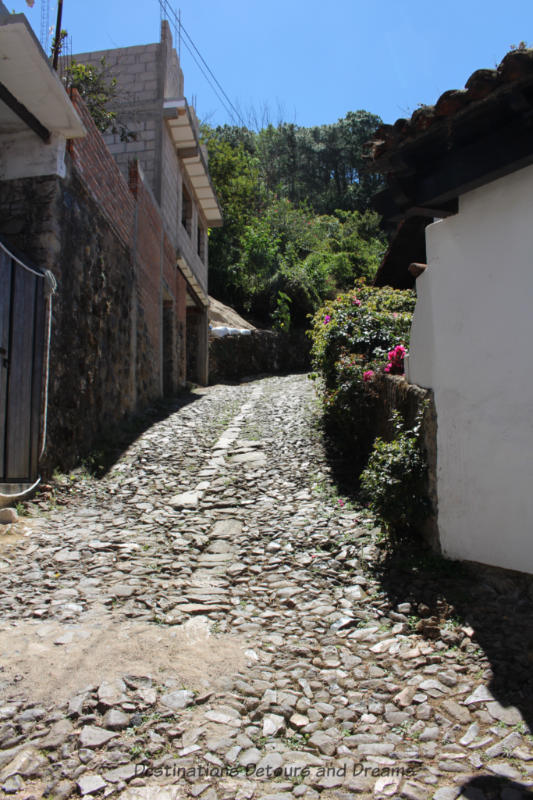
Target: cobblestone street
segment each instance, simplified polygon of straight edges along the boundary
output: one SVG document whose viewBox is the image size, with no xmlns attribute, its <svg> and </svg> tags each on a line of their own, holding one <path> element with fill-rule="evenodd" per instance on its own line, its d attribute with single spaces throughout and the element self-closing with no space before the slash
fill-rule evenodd
<svg viewBox="0 0 533 800">
<path fill-rule="evenodd" d="M 119 797 L 123 800 L 265 800 L 374 798 L 508 800 L 526 797 L 533 783 L 530 690 L 533 644 L 530 596 L 505 575 L 451 576 L 428 561 L 429 579 L 410 571 L 384 550 L 384 539 L 364 511 L 337 494 L 318 425 L 318 407 L 313 384 L 304 374 L 199 390 L 170 415 L 148 428 L 99 480 L 82 471 L 60 478 L 55 502 L 36 505 L 4 534 L 0 560 L 2 591 L 0 597 L 0 784 L 2 796 L 29 798 Z"/>
</svg>

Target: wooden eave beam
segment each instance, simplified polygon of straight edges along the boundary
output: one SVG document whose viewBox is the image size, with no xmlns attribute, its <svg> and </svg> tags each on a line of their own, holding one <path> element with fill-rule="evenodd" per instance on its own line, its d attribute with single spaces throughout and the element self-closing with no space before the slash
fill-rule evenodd
<svg viewBox="0 0 533 800">
<path fill-rule="evenodd" d="M 478 139 L 461 148 L 446 153 L 439 161 L 436 169 L 428 170 L 418 178 L 415 192 L 416 204 L 423 206 L 433 204 L 437 206 L 489 182 L 504 176 L 533 163 L 533 127 L 521 118 L 504 129 L 491 129 L 482 139 Z"/>
<path fill-rule="evenodd" d="M 372 204 L 376 211 L 387 220 L 398 223 L 403 219 L 419 216 L 433 219 L 436 218 L 445 218 L 456 214 L 458 210 L 458 201 L 457 197 L 439 204 L 425 205 L 417 205 L 411 198 L 404 204 L 398 203 L 392 192 L 385 190 L 375 195 Z"/>
<path fill-rule="evenodd" d="M 20 103 L 4 84 L 0 82 L 0 99 L 32 130 L 47 144 L 50 140 L 50 132 L 22 103 Z"/>
<path fill-rule="evenodd" d="M 471 140 L 467 143 L 449 150 L 443 149 L 439 155 L 433 152 L 419 152 L 415 175 L 403 180 L 393 175 L 388 177 L 391 187 L 375 196 L 375 209 L 386 218 L 397 221 L 409 216 L 420 215 L 444 217 L 457 212 L 457 197 L 463 194 L 533 163 L 533 120 L 516 116 L 507 126 L 485 126 L 485 135 Z"/>
</svg>

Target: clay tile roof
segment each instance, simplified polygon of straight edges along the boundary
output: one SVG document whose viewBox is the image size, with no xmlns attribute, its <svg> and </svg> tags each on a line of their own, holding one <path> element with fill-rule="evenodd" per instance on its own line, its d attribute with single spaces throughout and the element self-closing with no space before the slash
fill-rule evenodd
<svg viewBox="0 0 533 800">
<path fill-rule="evenodd" d="M 533 163 L 533 49 L 517 49 L 507 54 L 496 69 L 478 69 L 469 77 L 463 89 L 454 89 L 444 92 L 433 106 L 421 106 L 407 119 L 400 118 L 392 125 L 381 124 L 367 148 L 370 171 L 382 173 L 386 185 L 373 199 L 373 205 L 386 221 L 387 227 L 396 222 L 399 226 L 376 277 L 377 285 L 388 284 L 403 288 L 412 285 L 414 280 L 408 269 L 410 262 L 425 262 L 425 226 L 436 217 L 445 217 L 458 213 L 460 196 L 474 189 Z"/>
<path fill-rule="evenodd" d="M 378 163 L 380 158 L 407 140 L 413 141 L 433 127 L 443 123 L 444 119 L 452 118 L 468 109 L 472 105 L 481 101 L 500 91 L 509 90 L 509 84 L 533 80 L 533 49 L 518 49 L 508 53 L 496 69 L 478 69 L 466 81 L 464 89 L 454 89 L 444 92 L 433 106 L 422 106 L 414 111 L 410 119 L 399 119 L 392 125 L 383 125 L 376 131 L 374 140 L 368 144 L 369 156 Z"/>
<path fill-rule="evenodd" d="M 438 217 L 456 213 L 458 196 L 491 180 L 533 163 L 533 49 L 518 49 L 507 54 L 496 69 L 478 69 L 469 77 L 463 89 L 454 89 L 444 92 L 433 106 L 419 106 L 409 119 L 399 119 L 392 125 L 383 124 L 377 130 L 372 141 L 367 143 L 366 154 L 371 172 L 380 172 L 385 178 L 386 188 L 375 197 L 374 206 L 386 219 L 397 222 L 407 216 Z"/>
</svg>

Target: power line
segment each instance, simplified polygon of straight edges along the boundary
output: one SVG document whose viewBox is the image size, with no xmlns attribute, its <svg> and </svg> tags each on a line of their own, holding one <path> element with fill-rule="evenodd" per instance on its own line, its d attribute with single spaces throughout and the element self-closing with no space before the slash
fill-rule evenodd
<svg viewBox="0 0 533 800">
<path fill-rule="evenodd" d="M 204 65 L 227 101 L 232 110 L 234 111 L 235 115 L 242 125 L 244 126 L 244 121 L 219 82 L 216 77 L 203 58 L 201 54 L 188 33 L 181 23 L 181 29 L 185 36 L 190 42 L 195 51 L 198 55 Z"/>
<path fill-rule="evenodd" d="M 233 121 L 245 126 L 245 122 L 200 52 L 189 33 L 185 29 L 181 20 L 181 10 L 179 16 L 166 0 L 159 0 L 161 16 L 162 19 L 165 14 L 173 24 L 174 32 L 174 38 L 178 41 L 180 51 L 182 43 L 185 46 L 191 57 L 217 98 Z"/>
<path fill-rule="evenodd" d="M 228 107 L 228 106 L 224 100 L 220 95 L 216 88 L 210 80 L 208 75 L 201 64 L 196 57 L 194 52 L 189 45 L 187 41 L 181 40 L 202 74 L 212 89 L 221 104 L 234 122 L 240 122 L 241 125 L 245 125 L 244 124 L 237 111 L 233 112 L 233 106 Z"/>
</svg>

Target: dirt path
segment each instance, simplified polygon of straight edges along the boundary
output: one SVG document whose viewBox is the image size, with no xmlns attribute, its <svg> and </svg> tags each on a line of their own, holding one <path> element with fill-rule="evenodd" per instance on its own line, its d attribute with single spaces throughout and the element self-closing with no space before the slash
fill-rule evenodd
<svg viewBox="0 0 533 800">
<path fill-rule="evenodd" d="M 124 800 L 262 800 L 382 798 L 453 800 L 457 797 L 511 800 L 524 796 L 533 781 L 533 749 L 523 705 L 501 704 L 493 689 L 494 671 L 468 623 L 411 598 L 416 587 L 400 584 L 403 596 L 394 601 L 377 566 L 384 560 L 380 532 L 370 527 L 363 509 L 354 509 L 335 495 L 316 423 L 314 388 L 304 375 L 211 388 L 143 434 L 100 481 L 80 474 L 64 479 L 57 505 L 21 520 L 1 546 L 0 647 L 0 790 L 17 798 L 120 797 Z M 485 614 L 498 590 L 491 586 Z"/>
</svg>

